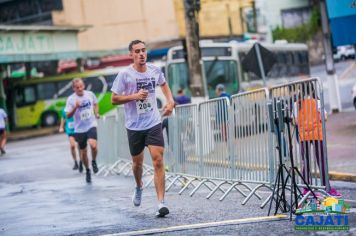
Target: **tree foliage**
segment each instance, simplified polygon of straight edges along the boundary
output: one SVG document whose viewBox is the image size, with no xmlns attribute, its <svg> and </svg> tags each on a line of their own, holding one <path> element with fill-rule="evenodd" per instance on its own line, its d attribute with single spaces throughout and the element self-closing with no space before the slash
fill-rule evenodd
<svg viewBox="0 0 356 236">
<path fill-rule="evenodd" d="M 311 16 L 309 22 L 300 26 L 292 28 L 282 28 L 277 26 L 273 31 L 272 29 L 272 34 L 273 40 L 277 40 L 284 39 L 288 41 L 289 42 L 305 42 L 312 38 L 320 29 L 321 28 L 320 19 L 320 13 L 318 9 L 319 8 L 314 7 L 311 13 Z"/>
</svg>

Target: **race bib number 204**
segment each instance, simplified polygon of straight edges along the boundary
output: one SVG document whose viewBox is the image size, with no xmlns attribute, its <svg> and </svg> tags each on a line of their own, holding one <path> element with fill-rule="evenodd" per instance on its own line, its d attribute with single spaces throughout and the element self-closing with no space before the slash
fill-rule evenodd
<svg viewBox="0 0 356 236">
<path fill-rule="evenodd" d="M 138 114 L 142 114 L 150 111 L 153 110 L 153 106 L 152 99 L 150 98 L 146 98 L 148 99 L 136 101 L 136 106 L 137 112 Z"/>
</svg>

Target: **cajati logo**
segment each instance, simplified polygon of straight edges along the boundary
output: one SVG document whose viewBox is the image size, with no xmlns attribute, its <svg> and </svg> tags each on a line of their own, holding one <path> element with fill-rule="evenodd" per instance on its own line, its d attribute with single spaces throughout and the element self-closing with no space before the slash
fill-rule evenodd
<svg viewBox="0 0 356 236">
<path fill-rule="evenodd" d="M 295 226 L 295 230 L 326 230 L 345 231 L 350 229 L 348 215 L 350 208 L 350 204 L 345 204 L 344 200 L 328 197 L 322 201 L 318 199 L 312 199 L 308 201 L 296 211 Z"/>
</svg>

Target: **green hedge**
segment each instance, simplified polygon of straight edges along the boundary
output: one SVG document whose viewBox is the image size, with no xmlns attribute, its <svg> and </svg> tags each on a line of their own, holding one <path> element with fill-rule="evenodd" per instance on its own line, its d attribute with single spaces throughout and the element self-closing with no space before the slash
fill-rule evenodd
<svg viewBox="0 0 356 236">
<path fill-rule="evenodd" d="M 312 38 L 320 29 L 321 28 L 320 23 L 320 13 L 317 7 L 312 10 L 310 21 L 306 24 L 293 28 L 287 28 L 289 29 L 278 27 L 272 30 L 272 34 L 273 40 L 277 40 L 284 39 L 288 41 L 289 42 L 305 42 Z"/>
</svg>

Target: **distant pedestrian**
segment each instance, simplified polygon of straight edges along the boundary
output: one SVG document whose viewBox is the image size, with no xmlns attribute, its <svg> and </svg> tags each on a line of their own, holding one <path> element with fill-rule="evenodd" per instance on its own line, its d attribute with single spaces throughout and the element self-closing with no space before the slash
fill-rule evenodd
<svg viewBox="0 0 356 236">
<path fill-rule="evenodd" d="M 6 143 L 7 139 L 6 128 L 7 118 L 7 114 L 4 109 L 0 108 L 0 149 L 1 155 L 5 154 L 6 153 L 5 148 Z"/>
<path fill-rule="evenodd" d="M 179 105 L 191 103 L 191 98 L 185 95 L 184 91 L 183 89 L 179 89 L 177 92 L 177 96 L 175 97 L 175 101 L 177 105 Z"/>
<path fill-rule="evenodd" d="M 227 127 L 228 113 L 228 109 L 227 105 L 224 100 L 223 102 L 222 100 L 218 102 L 217 107 L 216 121 L 221 130 L 221 141 L 227 142 Z M 222 84 L 218 84 L 216 87 L 215 91 L 217 96 L 220 97 L 226 97 L 230 100 L 231 99 L 231 95 L 225 91 L 225 86 Z"/>
<path fill-rule="evenodd" d="M 231 99 L 231 95 L 225 91 L 225 86 L 222 84 L 218 84 L 216 87 L 215 91 L 218 97 L 226 97 L 230 99 Z"/>
<path fill-rule="evenodd" d="M 81 161 L 79 161 L 79 165 L 78 166 L 77 155 L 77 144 L 75 140 L 74 120 L 74 118 L 73 117 L 69 118 L 67 117 L 65 112 L 62 109 L 61 116 L 62 114 L 59 130 L 60 133 L 65 132 L 68 137 L 70 145 L 70 149 L 71 153 L 74 163 L 73 170 L 77 170 L 79 167 L 79 171 L 82 172 L 83 170 L 83 166 Z"/>
<path fill-rule="evenodd" d="M 79 145 L 80 151 L 80 157 L 86 169 L 86 180 L 89 184 L 91 181 L 91 174 L 90 172 L 87 154 L 87 141 L 89 144 L 91 149 L 92 159 L 92 164 L 93 172 L 97 174 L 98 170 L 96 161 L 97 151 L 97 121 L 95 120 L 99 118 L 99 109 L 96 97 L 94 93 L 90 91 L 84 90 L 84 82 L 80 79 L 75 79 L 72 81 L 72 85 L 74 92 L 71 96 L 68 97 L 66 104 L 65 111 L 68 118 L 74 117 L 74 121 L 75 139 Z"/>
<path fill-rule="evenodd" d="M 184 91 L 183 89 L 179 89 L 177 92 L 177 96 L 174 98 L 175 102 L 175 105 L 182 105 L 191 103 L 191 98 L 185 95 Z M 167 136 L 167 140 L 169 144 L 169 131 L 168 122 L 168 118 L 169 117 L 165 116 L 163 117 L 162 118 L 162 126 L 163 132 L 165 129 Z"/>
<path fill-rule="evenodd" d="M 133 164 L 133 172 L 136 183 L 133 199 L 134 206 L 140 206 L 141 202 L 143 187 L 142 178 L 144 154 L 144 149 L 146 145 L 150 152 L 154 169 L 154 180 L 158 201 L 158 208 L 155 216 L 162 217 L 170 213 L 164 201 L 165 193 L 165 173 L 163 157 L 164 149 L 164 142 L 162 130 L 161 117 L 157 107 L 155 90 L 156 86 L 160 86 L 167 100 L 167 104 L 163 109 L 163 116 L 171 115 L 174 107 L 174 101 L 170 89 L 160 68 L 146 62 L 147 58 L 146 46 L 144 42 L 139 40 L 134 40 L 129 45 L 129 51 L 130 55 L 133 59 L 134 64 L 119 72 L 112 86 L 112 104 L 124 104 L 125 112 L 125 125 L 127 130 L 130 152 L 132 156 Z"/>
<path fill-rule="evenodd" d="M 327 114 L 325 110 L 321 110 L 320 100 L 316 96 L 316 92 L 312 84 L 305 84 L 301 90 L 302 94 L 299 95 L 299 99 L 296 104 L 294 110 L 295 122 L 299 130 L 299 135 L 301 155 L 303 159 L 303 168 L 302 173 L 304 178 L 308 184 L 311 184 L 311 170 L 310 166 L 311 146 L 313 146 L 314 154 L 320 172 L 321 184 L 324 186 L 330 186 L 330 184 L 326 178 L 327 173 L 326 170 L 326 159 L 323 146 L 323 135 L 321 113 L 324 112 L 325 120 L 327 119 Z M 330 188 L 328 195 L 339 197 L 342 195 L 334 188 Z M 304 195 L 308 193 L 308 189 L 304 188 L 303 193 Z"/>
</svg>

